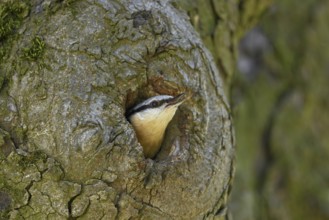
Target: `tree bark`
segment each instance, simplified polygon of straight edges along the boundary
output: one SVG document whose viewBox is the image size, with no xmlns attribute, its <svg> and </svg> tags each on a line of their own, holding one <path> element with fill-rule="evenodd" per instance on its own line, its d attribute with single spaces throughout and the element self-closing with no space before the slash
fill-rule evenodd
<svg viewBox="0 0 329 220">
<path fill-rule="evenodd" d="M 233 173 L 234 143 L 229 105 L 223 91 L 222 79 L 210 54 L 182 11 L 168 1 L 117 1 L 113 0 L 35 1 L 9 1 L 0 4 L 2 17 L 1 53 L 0 134 L 1 157 L 0 186 L 0 209 L 2 218 L 19 219 L 201 219 L 225 219 L 227 199 Z M 155 160 L 145 159 L 133 129 L 124 116 L 126 109 L 141 100 L 157 94 L 176 94 L 185 91 L 191 98 L 182 105 L 169 127 L 161 151 Z"/>
<path fill-rule="evenodd" d="M 232 0 L 228 1 L 216 0 L 179 0 L 178 3 L 189 15 L 191 22 L 195 29 L 199 34 L 207 48 L 209 49 L 213 56 L 216 64 L 224 81 L 224 89 L 226 94 L 230 97 L 230 91 L 236 71 L 236 66 L 238 55 L 238 49 L 241 38 L 259 21 L 260 17 L 272 2 L 272 0 Z"/>
</svg>

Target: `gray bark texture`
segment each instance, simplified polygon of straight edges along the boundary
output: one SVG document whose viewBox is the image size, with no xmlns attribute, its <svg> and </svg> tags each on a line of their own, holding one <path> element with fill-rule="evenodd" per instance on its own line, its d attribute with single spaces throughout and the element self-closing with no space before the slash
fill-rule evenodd
<svg viewBox="0 0 329 220">
<path fill-rule="evenodd" d="M 235 76 L 239 42 L 246 32 L 251 28 L 259 21 L 260 17 L 271 3 L 273 0 L 190 0 L 177 0 L 178 4 L 187 12 L 190 18 L 191 22 L 195 29 L 199 34 L 206 46 L 210 51 L 225 83 L 223 85 L 226 94 L 230 97 L 232 84 Z"/>
<path fill-rule="evenodd" d="M 5 1 L 0 3 L 0 39 L 1 43 L 0 62 L 0 218 L 9 219 L 225 219 L 227 198 L 233 173 L 234 147 L 230 111 L 223 91 L 221 78 L 214 61 L 190 23 L 186 14 L 168 1 L 80 0 L 72 1 L 35 0 L 31 1 Z M 161 151 L 154 160 L 144 158 L 142 149 L 131 126 L 124 116 L 127 108 L 148 97 L 159 94 L 174 95 L 184 91 L 191 97 L 180 108 L 169 127 Z"/>
</svg>

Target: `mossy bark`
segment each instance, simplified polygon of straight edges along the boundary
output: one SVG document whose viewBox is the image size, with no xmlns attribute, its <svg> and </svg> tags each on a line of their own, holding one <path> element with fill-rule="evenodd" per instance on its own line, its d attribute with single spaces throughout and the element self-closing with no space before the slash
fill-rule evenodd
<svg viewBox="0 0 329 220">
<path fill-rule="evenodd" d="M 0 209 L 2 218 L 19 219 L 217 219 L 224 218 L 226 214 L 227 195 L 231 184 L 234 154 L 232 124 L 228 103 L 223 91 L 221 77 L 210 54 L 182 11 L 166 1 L 124 1 L 108 0 L 44 1 L 34 0 L 26 3 L 27 13 L 18 18 L 19 23 L 8 32 L 5 38 L 1 39 L 2 59 L 0 65 L 1 78 L 0 109 L 0 167 Z M 124 116 L 127 108 L 139 101 L 153 95 L 162 94 L 174 95 L 185 91 L 191 98 L 182 105 L 169 127 L 161 152 L 155 160 L 145 159 L 133 129 Z M 5 3 L 10 5 L 19 2 L 13 0 Z"/>
</svg>

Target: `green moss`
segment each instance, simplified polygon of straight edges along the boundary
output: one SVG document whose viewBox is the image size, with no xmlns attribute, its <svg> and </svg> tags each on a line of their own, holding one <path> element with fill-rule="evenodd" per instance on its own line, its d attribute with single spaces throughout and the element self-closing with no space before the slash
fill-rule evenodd
<svg viewBox="0 0 329 220">
<path fill-rule="evenodd" d="M 4 39 L 7 36 L 18 26 L 19 22 L 16 18 L 17 18 L 14 13 L 19 8 L 13 7 L 15 8 L 11 7 L 14 6 L 7 3 L 0 6 L 0 18 L 1 16 L 0 25 L 0 39 Z"/>
<path fill-rule="evenodd" d="M 78 0 L 64 0 L 63 3 L 68 6 L 69 6 L 76 1 Z"/>
<path fill-rule="evenodd" d="M 24 2 L 20 1 L 11 1 L 4 3 L 0 3 L 0 41 L 4 40 L 7 37 L 14 32 L 15 29 L 18 28 L 21 22 L 22 18 L 23 18 L 28 14 L 29 8 Z"/>
<path fill-rule="evenodd" d="M 29 48 L 25 48 L 24 51 L 23 58 L 27 59 L 28 60 L 36 60 L 40 57 L 41 57 L 44 52 L 45 46 L 45 44 L 43 40 L 39 37 L 36 37 L 32 40 L 31 45 Z"/>
<path fill-rule="evenodd" d="M 18 160 L 18 165 L 22 167 L 28 167 L 35 164 L 39 161 L 41 161 L 45 163 L 47 159 L 47 155 L 41 152 L 42 151 L 37 151 L 25 156 L 20 158 L 20 160 Z"/>
<path fill-rule="evenodd" d="M 0 4 L 0 62 L 6 54 L 8 47 L 4 44 L 8 37 L 14 33 L 21 24 L 23 18 L 27 16 L 29 12 L 30 7 L 26 3 L 26 1 L 18 1 L 10 0 L 12 1 L 2 2 Z"/>
<path fill-rule="evenodd" d="M 49 15 L 55 14 L 56 12 L 62 9 L 67 8 L 75 9 L 76 8 L 72 5 L 78 0 L 56 0 L 58 1 L 54 1 L 48 5 L 45 9 Z M 81 0 L 80 1 L 81 3 Z"/>
<path fill-rule="evenodd" d="M 0 219 L 9 219 L 9 211 L 4 211 L 6 212 L 0 212 Z"/>
<path fill-rule="evenodd" d="M 0 92 L 2 87 L 4 83 L 5 78 L 4 78 L 4 74 L 2 74 L 0 75 Z M 1 53 L 0 53 L 0 57 L 1 57 Z M 2 59 L 0 58 L 0 60 Z M 1 52 L 1 51 L 0 51 Z"/>
</svg>

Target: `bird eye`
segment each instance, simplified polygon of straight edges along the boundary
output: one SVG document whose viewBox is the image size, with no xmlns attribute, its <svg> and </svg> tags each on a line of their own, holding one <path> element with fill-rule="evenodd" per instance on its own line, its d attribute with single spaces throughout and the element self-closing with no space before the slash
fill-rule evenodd
<svg viewBox="0 0 329 220">
<path fill-rule="evenodd" d="M 152 107 L 157 107 L 158 105 L 158 101 L 153 101 L 151 104 Z"/>
</svg>

